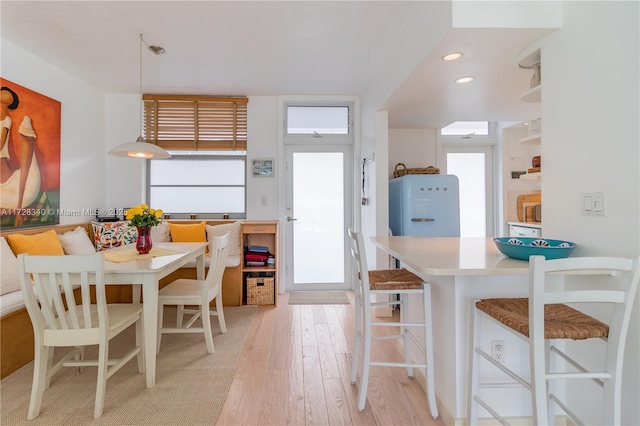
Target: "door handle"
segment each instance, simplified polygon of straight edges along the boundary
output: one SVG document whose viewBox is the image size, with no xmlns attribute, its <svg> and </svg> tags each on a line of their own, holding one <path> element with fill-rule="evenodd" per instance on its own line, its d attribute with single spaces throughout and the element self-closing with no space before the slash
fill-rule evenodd
<svg viewBox="0 0 640 426">
<path fill-rule="evenodd" d="M 432 222 L 436 220 L 433 218 L 412 218 L 411 221 L 414 222 Z"/>
<path fill-rule="evenodd" d="M 296 218 L 292 218 L 289 216 L 287 216 L 287 221 L 289 222 L 293 221 L 297 221 L 297 219 Z"/>
</svg>

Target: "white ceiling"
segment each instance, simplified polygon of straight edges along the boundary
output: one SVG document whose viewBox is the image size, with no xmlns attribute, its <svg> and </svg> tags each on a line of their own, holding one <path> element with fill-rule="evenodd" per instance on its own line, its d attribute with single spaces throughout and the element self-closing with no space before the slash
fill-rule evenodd
<svg viewBox="0 0 640 426">
<path fill-rule="evenodd" d="M 3 38 L 67 72 L 108 93 L 139 93 L 140 32 L 148 43 L 165 47 L 166 53 L 157 56 L 143 49 L 143 92 L 169 94 L 260 95 L 363 95 L 369 87 L 375 73 L 388 55 L 414 5 L 413 1 L 320 1 L 253 1 L 93 1 L 6 1 L 2 2 L 1 34 Z M 413 128 L 442 127 L 456 120 L 520 121 L 537 116 L 540 106 L 519 102 L 519 94 L 527 89 L 531 72 L 517 68 L 515 54 L 550 32 L 542 29 L 453 29 L 379 108 L 389 110 L 390 128 Z M 462 60 L 445 63 L 439 58 L 450 51 L 464 51 Z M 464 75 L 475 75 L 475 81 L 466 85 L 456 85 L 453 80 Z"/>
</svg>

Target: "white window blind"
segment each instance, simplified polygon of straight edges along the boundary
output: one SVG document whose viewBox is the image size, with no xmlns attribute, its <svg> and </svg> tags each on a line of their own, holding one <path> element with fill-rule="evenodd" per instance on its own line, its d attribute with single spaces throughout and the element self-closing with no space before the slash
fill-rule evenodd
<svg viewBox="0 0 640 426">
<path fill-rule="evenodd" d="M 192 96 L 172 95 L 143 95 L 144 109 L 144 123 L 143 130 L 145 139 L 167 150 L 202 151 L 225 151 L 229 150 L 238 151 L 246 150 L 247 144 L 247 108 L 248 98 L 240 97 Z"/>
</svg>

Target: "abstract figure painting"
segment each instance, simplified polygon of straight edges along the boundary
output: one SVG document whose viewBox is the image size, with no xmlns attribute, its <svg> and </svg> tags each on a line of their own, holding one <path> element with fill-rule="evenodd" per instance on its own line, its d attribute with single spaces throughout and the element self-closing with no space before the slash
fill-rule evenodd
<svg viewBox="0 0 640 426">
<path fill-rule="evenodd" d="M 61 106 L 60 102 L 4 79 L 0 78 L 0 119 L 1 125 L 0 148 L 0 227 L 5 228 L 32 227 L 59 223 Z"/>
</svg>

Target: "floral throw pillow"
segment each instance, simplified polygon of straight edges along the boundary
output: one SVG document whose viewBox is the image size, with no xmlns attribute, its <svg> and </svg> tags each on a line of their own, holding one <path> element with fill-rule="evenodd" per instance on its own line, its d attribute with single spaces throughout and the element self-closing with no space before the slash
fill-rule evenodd
<svg viewBox="0 0 640 426">
<path fill-rule="evenodd" d="M 115 247 L 135 243 L 137 239 L 137 231 L 135 227 L 130 226 L 127 221 L 120 221 L 116 222 L 92 222 L 95 246 L 97 251 L 103 251 Z"/>
</svg>

